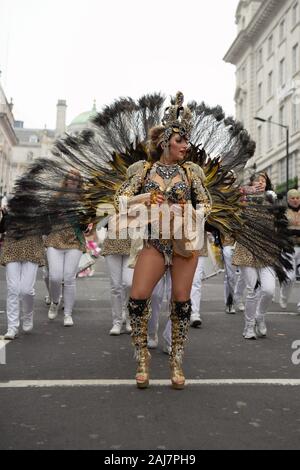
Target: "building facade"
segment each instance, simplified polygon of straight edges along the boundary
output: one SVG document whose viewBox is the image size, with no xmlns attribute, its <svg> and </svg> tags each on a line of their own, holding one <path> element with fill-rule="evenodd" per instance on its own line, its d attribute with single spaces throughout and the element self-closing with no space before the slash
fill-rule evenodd
<svg viewBox="0 0 300 470">
<path fill-rule="evenodd" d="M 33 160 L 40 157 L 49 157 L 54 143 L 57 138 L 63 135 L 66 131 L 71 134 L 76 134 L 84 129 L 92 126 L 89 120 L 97 113 L 95 101 L 91 110 L 82 113 L 75 117 L 67 127 L 66 122 L 66 115 L 67 105 L 65 100 L 58 100 L 56 114 L 56 125 L 55 129 L 42 129 L 28 128 L 24 127 L 24 121 L 15 121 L 12 111 L 13 104 L 8 102 L 0 83 L 0 201 L 2 196 L 9 194 L 12 191 L 15 180 L 22 174 Z"/>
<path fill-rule="evenodd" d="M 236 66 L 236 88 L 234 97 L 236 106 L 236 119 L 241 120 L 256 142 L 257 146 L 255 155 L 248 165 L 248 175 L 255 164 L 258 171 L 266 170 L 278 192 L 284 193 L 286 187 L 287 171 L 287 133 L 285 128 L 277 125 L 287 126 L 289 131 L 289 149 L 288 164 L 289 187 L 296 187 L 300 181 L 300 0 L 241 0 L 238 5 L 236 13 L 236 21 L 238 29 L 237 36 L 223 60 Z M 255 116 L 262 120 L 255 120 Z"/>
<path fill-rule="evenodd" d="M 8 103 L 8 102 L 1 84 L 0 85 L 0 203 L 2 197 L 7 194 L 8 194 L 12 187 L 14 177 L 13 172 L 13 148 L 19 143 L 14 129 L 14 119 L 12 111 L 13 106 L 12 102 Z"/>
</svg>

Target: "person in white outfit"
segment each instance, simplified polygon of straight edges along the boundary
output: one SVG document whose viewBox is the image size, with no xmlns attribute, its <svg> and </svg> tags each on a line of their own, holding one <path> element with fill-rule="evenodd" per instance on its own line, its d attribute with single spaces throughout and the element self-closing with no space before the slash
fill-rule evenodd
<svg viewBox="0 0 300 470">
<path fill-rule="evenodd" d="M 162 308 L 164 298 L 165 294 L 168 307 L 168 309 L 170 304 L 171 298 L 171 288 L 172 290 L 170 270 L 166 270 L 166 272 L 157 284 L 154 289 L 151 298 L 151 315 L 148 324 L 148 332 L 147 345 L 149 349 L 153 349 L 157 348 L 158 344 L 158 338 L 159 318 Z M 171 320 L 168 318 L 167 322 L 162 335 L 163 339 L 163 352 L 170 354 L 172 341 Z"/>
<path fill-rule="evenodd" d="M 106 264 L 110 280 L 111 288 L 112 325 L 109 334 L 113 336 L 117 336 L 121 334 L 124 321 L 126 333 L 131 333 L 130 321 L 126 305 L 128 302 L 130 288 L 132 283 L 133 273 L 133 269 L 129 268 L 128 266 L 131 243 L 130 238 L 122 239 L 117 239 L 105 238 L 101 255 L 105 257 Z"/>
<path fill-rule="evenodd" d="M 244 299 L 245 295 L 246 283 L 241 271 L 242 270 L 238 267 L 237 266 L 236 272 L 236 276 L 234 290 L 234 304 L 237 311 L 244 312 L 245 310 Z"/>
<path fill-rule="evenodd" d="M 224 291 L 225 309 L 225 313 L 232 314 L 236 314 L 235 305 L 234 293 L 236 281 L 236 266 L 233 266 L 232 262 L 232 258 L 234 249 L 235 241 L 232 237 L 226 236 L 221 236 L 221 243 L 222 241 L 221 247 L 224 264 Z"/>
<path fill-rule="evenodd" d="M 49 270 L 49 291 L 51 303 L 48 313 L 49 320 L 54 320 L 58 314 L 59 304 L 62 293 L 62 282 L 64 286 L 63 292 L 64 310 L 64 326 L 69 327 L 74 325 L 72 316 L 76 293 L 76 276 L 79 263 L 82 253 L 86 251 L 85 237 L 83 231 L 87 227 L 80 227 L 77 221 L 71 219 L 68 221 L 64 222 L 62 226 L 56 226 L 54 230 L 49 233 L 45 240 L 45 246 L 47 249 L 47 258 Z M 72 191 L 81 186 L 81 178 L 79 172 L 71 170 L 63 183 L 63 187 Z"/>
<path fill-rule="evenodd" d="M 194 275 L 191 292 L 191 309 L 190 326 L 194 328 L 199 328 L 202 326 L 201 309 L 202 284 L 204 276 L 204 268 L 206 260 L 208 256 L 208 243 L 207 234 L 205 231 L 204 238 L 204 242 L 203 247 L 200 251 L 196 270 Z"/>
<path fill-rule="evenodd" d="M 35 291 L 34 289 L 38 267 L 45 264 L 43 241 L 41 236 L 25 236 L 19 239 L 15 239 L 10 236 L 9 229 L 9 221 L 6 225 L 2 224 L 6 232 L 1 250 L 0 259 L 0 264 L 6 266 L 7 298 L 6 306 L 7 316 L 7 331 L 4 336 L 4 339 L 11 340 L 15 339 L 19 333 L 20 324 L 22 323 L 22 328 L 25 333 L 29 333 L 33 328 L 33 313 Z"/>
<path fill-rule="evenodd" d="M 286 309 L 289 298 L 296 279 L 297 269 L 300 264 L 300 191 L 293 189 L 288 192 L 288 207 L 286 212 L 286 216 L 288 220 L 288 227 L 293 239 L 294 245 L 293 265 L 294 269 L 287 272 L 288 277 L 288 281 L 281 286 L 279 303 L 282 309 Z M 300 314 L 300 299 L 298 296 L 297 311 Z"/>
<path fill-rule="evenodd" d="M 267 333 L 265 319 L 265 315 L 271 302 L 275 292 L 276 282 L 275 271 L 269 266 L 265 266 L 248 250 L 238 243 L 237 243 L 233 257 L 232 263 L 239 267 L 246 283 L 247 289 L 247 294 L 245 306 L 245 326 L 243 334 L 245 339 L 255 339 L 258 337 L 265 337 Z M 256 191 L 256 194 L 247 195 L 247 200 L 257 204 L 259 210 L 259 204 L 273 203 L 276 199 L 276 195 L 272 190 L 271 182 L 267 174 L 263 172 L 253 177 L 252 184 Z"/>
</svg>

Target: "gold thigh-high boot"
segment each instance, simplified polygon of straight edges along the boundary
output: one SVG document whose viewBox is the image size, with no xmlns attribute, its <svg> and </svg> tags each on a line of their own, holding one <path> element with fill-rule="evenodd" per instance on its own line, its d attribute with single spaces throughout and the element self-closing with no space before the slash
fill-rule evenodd
<svg viewBox="0 0 300 470">
<path fill-rule="evenodd" d="M 185 384 L 185 379 L 182 368 L 182 364 L 184 351 L 184 344 L 187 338 L 190 321 L 191 309 L 191 299 L 183 302 L 177 301 L 171 301 L 171 314 L 170 316 L 172 324 L 172 346 L 170 358 L 171 374 L 172 387 L 176 389 L 183 389 Z"/>
<path fill-rule="evenodd" d="M 149 364 L 151 356 L 147 348 L 147 336 L 148 322 L 150 315 L 149 305 L 150 303 L 150 299 L 137 299 L 129 298 L 128 309 L 132 331 L 131 335 L 133 344 L 135 348 L 135 357 L 138 364 L 136 376 L 136 383 L 138 388 L 146 388 L 149 384 Z"/>
</svg>

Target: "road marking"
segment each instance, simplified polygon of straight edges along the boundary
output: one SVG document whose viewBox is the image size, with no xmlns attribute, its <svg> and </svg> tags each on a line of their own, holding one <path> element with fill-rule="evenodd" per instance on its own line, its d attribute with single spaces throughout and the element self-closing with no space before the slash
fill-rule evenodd
<svg viewBox="0 0 300 470">
<path fill-rule="evenodd" d="M 267 316 L 272 315 L 292 316 L 297 317 L 297 315 L 300 319 L 300 315 L 299 312 L 294 312 L 281 311 L 277 312 L 267 312 L 266 314 Z M 221 315 L 226 313 L 224 311 L 216 310 L 214 311 L 205 311 L 203 312 L 203 316 L 217 315 Z M 243 317 L 243 312 L 239 312 L 239 310 L 236 315 L 238 317 L 240 316 L 242 319 Z M 233 315 L 228 315 L 228 314 L 225 316 L 229 318 L 235 316 Z"/>
<path fill-rule="evenodd" d="M 86 380 L 19 380 L 4 382 L 0 382 L 0 388 L 25 388 L 29 387 L 36 388 L 61 387 L 91 387 L 95 386 L 99 387 L 118 386 L 130 386 L 135 385 L 135 380 L 131 379 L 120 380 L 116 379 L 88 379 Z M 300 386 L 300 379 L 202 379 L 186 379 L 186 385 L 214 386 L 235 385 L 256 385 L 291 386 Z M 170 380 L 161 379 L 163 380 L 150 380 L 150 385 L 155 386 L 170 386 Z"/>
</svg>

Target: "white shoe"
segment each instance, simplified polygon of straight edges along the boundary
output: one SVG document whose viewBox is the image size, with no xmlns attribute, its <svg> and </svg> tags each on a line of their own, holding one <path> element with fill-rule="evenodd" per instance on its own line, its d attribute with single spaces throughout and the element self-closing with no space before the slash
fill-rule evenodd
<svg viewBox="0 0 300 470">
<path fill-rule="evenodd" d="M 64 326 L 67 327 L 73 326 L 74 324 L 73 320 L 71 315 L 65 315 L 64 318 Z"/>
<path fill-rule="evenodd" d="M 169 345 L 169 343 L 164 339 L 163 345 L 163 349 L 162 347 L 164 353 L 170 355 L 171 355 L 171 345 Z"/>
<path fill-rule="evenodd" d="M 284 310 L 288 309 L 287 308 L 287 302 L 285 300 L 281 299 L 280 298 L 279 303 L 280 307 Z"/>
<path fill-rule="evenodd" d="M 225 309 L 225 313 L 230 314 L 234 314 L 236 313 L 235 309 L 233 305 L 226 305 Z"/>
<path fill-rule="evenodd" d="M 109 335 L 116 336 L 120 335 L 121 333 L 121 325 L 118 324 L 114 324 L 109 333 Z"/>
<path fill-rule="evenodd" d="M 243 335 L 245 339 L 256 339 L 255 327 L 254 324 L 250 324 L 246 325 L 244 330 Z"/>
<path fill-rule="evenodd" d="M 154 337 L 148 336 L 147 345 L 149 349 L 156 349 L 158 345 L 158 337 L 156 334 Z"/>
<path fill-rule="evenodd" d="M 45 296 L 45 304 L 48 306 L 52 305 L 51 304 L 51 300 L 49 295 Z"/>
<path fill-rule="evenodd" d="M 267 331 L 266 325 L 264 317 L 261 316 L 256 319 L 256 326 L 255 324 L 256 335 L 259 337 L 266 337 Z"/>
<path fill-rule="evenodd" d="M 202 319 L 201 321 L 200 314 L 194 313 L 192 313 L 190 319 L 190 326 L 196 328 L 200 328 L 202 324 Z"/>
<path fill-rule="evenodd" d="M 48 313 L 48 319 L 53 320 L 57 317 L 58 314 L 59 304 L 60 303 L 56 304 L 52 302 L 51 303 Z"/>
<path fill-rule="evenodd" d="M 236 310 L 240 312 L 244 312 L 245 311 L 245 307 L 243 303 L 242 302 L 238 302 L 240 303 L 235 304 Z"/>
<path fill-rule="evenodd" d="M 22 327 L 23 331 L 27 333 L 28 332 L 32 331 L 33 327 L 33 313 L 32 313 L 28 315 L 24 315 L 22 321 Z"/>
<path fill-rule="evenodd" d="M 16 328 L 10 327 L 12 328 L 8 328 L 8 329 L 4 336 L 4 339 L 8 340 L 12 340 L 16 338 L 17 338 L 18 334 L 18 329 Z"/>
<path fill-rule="evenodd" d="M 131 334 L 132 332 L 132 328 L 130 323 L 130 319 L 128 318 L 127 317 L 125 325 L 125 329 L 126 333 Z"/>
</svg>

